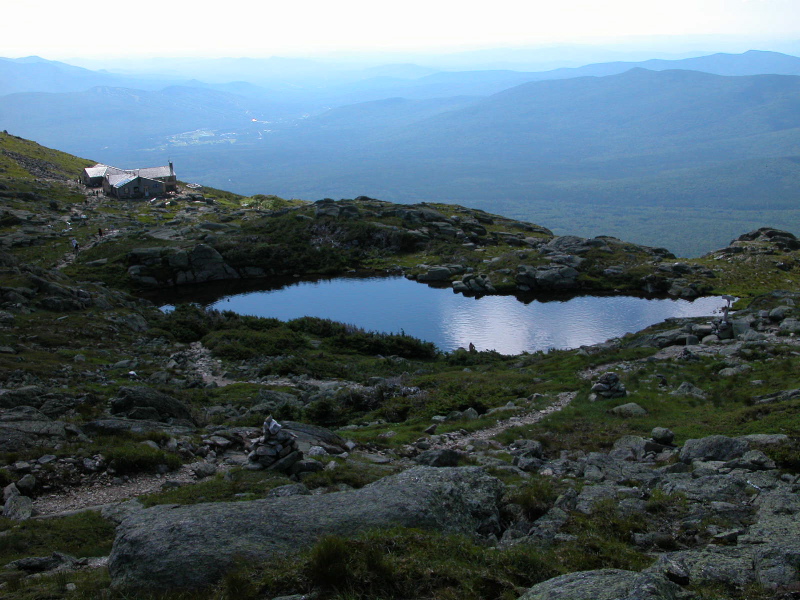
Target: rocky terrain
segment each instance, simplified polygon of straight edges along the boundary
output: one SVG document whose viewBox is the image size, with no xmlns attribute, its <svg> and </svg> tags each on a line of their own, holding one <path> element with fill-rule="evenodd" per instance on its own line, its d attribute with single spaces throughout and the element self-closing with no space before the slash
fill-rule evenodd
<svg viewBox="0 0 800 600">
<path fill-rule="evenodd" d="M 742 235 L 727 247 L 696 260 L 678 260 L 667 252 L 606 237 L 555 236 L 545 228 L 458 206 L 392 204 L 368 198 L 309 203 L 264 196 L 245 198 L 217 190 L 183 192 L 163 200 L 117 203 L 74 181 L 86 162 L 2 133 L 0 145 L 0 479 L 3 489 L 0 590 L 8 598 L 220 598 L 363 598 L 756 599 L 800 597 L 800 434 L 799 241 L 790 233 L 767 227 Z M 313 317 L 283 322 L 204 310 L 186 303 L 165 314 L 147 299 L 149 292 L 179 291 L 187 303 L 203 293 L 198 283 L 341 274 L 353 270 L 390 272 L 469 295 L 599 292 L 658 293 L 687 298 L 710 292 L 739 297 L 729 314 L 710 319 L 674 319 L 619 339 L 568 351 L 503 356 L 493 352 L 438 352 L 432 345 L 400 334 L 375 334 Z"/>
</svg>

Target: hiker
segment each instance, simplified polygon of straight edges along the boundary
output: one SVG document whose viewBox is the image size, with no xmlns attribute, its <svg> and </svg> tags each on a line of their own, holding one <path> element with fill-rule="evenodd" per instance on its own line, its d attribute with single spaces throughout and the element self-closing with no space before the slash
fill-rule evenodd
<svg viewBox="0 0 800 600">
<path fill-rule="evenodd" d="M 74 238 L 73 237 L 70 241 L 70 242 L 75 253 L 77 253 L 79 250 L 79 245 L 78 241 Z"/>
<path fill-rule="evenodd" d="M 103 232 L 102 228 L 98 228 L 98 235 L 99 237 L 103 237 Z"/>
</svg>

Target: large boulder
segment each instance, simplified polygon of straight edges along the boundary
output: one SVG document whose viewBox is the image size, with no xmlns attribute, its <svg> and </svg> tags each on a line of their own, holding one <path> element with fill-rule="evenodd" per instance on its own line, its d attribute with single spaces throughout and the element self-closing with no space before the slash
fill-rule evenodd
<svg viewBox="0 0 800 600">
<path fill-rule="evenodd" d="M 46 393 L 43 389 L 37 386 L 27 386 L 15 389 L 0 389 L 0 408 L 14 408 L 20 406 L 29 406 L 39 408 L 43 402 L 43 398 Z"/>
<path fill-rule="evenodd" d="M 333 454 L 341 454 L 348 451 L 348 445 L 347 441 L 337 434 L 330 430 L 319 426 L 303 423 L 291 421 L 284 421 L 282 424 L 284 430 L 294 435 L 297 440 L 298 447 L 303 452 L 307 452 L 311 447 L 316 446 L 322 447 L 327 452 Z"/>
<path fill-rule="evenodd" d="M 21 521 L 29 519 L 33 513 L 33 501 L 28 497 L 20 495 L 12 495 L 5 503 L 3 509 L 2 514 L 6 519 Z"/>
<path fill-rule="evenodd" d="M 33 407 L 27 406 L 19 406 L 11 409 L 0 410 L 0 452 L 16 452 L 29 449 L 35 446 L 53 446 L 66 440 L 69 435 L 78 433 L 75 428 L 60 421 L 54 421 Z"/>
<path fill-rule="evenodd" d="M 705 461 L 727 461 L 740 457 L 749 450 L 749 443 L 741 438 L 732 438 L 721 435 L 714 435 L 704 438 L 687 440 L 680 452 L 680 460 L 686 463 L 691 463 L 696 460 Z"/>
<path fill-rule="evenodd" d="M 421 282 L 449 282 L 451 277 L 451 273 L 450 269 L 444 266 L 435 266 L 427 269 L 426 273 L 421 273 L 417 276 L 417 280 Z"/>
<path fill-rule="evenodd" d="M 555 237 L 546 244 L 546 248 L 551 251 L 574 255 L 588 253 L 593 247 L 607 247 L 606 241 L 600 238 L 588 239 L 570 235 Z"/>
<path fill-rule="evenodd" d="M 81 431 L 88 435 L 124 435 L 128 433 L 145 434 L 153 432 L 164 432 L 174 436 L 192 435 L 195 431 L 195 427 L 187 425 L 167 425 L 161 422 L 137 419 L 117 418 L 105 418 L 91 421 L 86 423 L 81 426 Z"/>
<path fill-rule="evenodd" d="M 526 265 L 519 265 L 516 271 L 515 280 L 519 289 L 523 291 L 534 290 L 569 290 L 578 288 L 578 280 L 579 272 L 574 268 L 570 266 L 562 266 L 558 265 L 537 267 Z"/>
<path fill-rule="evenodd" d="M 160 247 L 150 248 L 137 248 L 130 251 L 127 256 L 129 277 L 136 283 L 143 286 L 174 285 L 240 278 L 239 273 L 226 263 L 217 250 L 206 244 L 198 244 L 190 250 L 166 250 Z"/>
<path fill-rule="evenodd" d="M 431 449 L 423 452 L 414 459 L 419 464 L 434 467 L 452 467 L 457 466 L 461 456 L 457 451 L 450 449 Z"/>
<path fill-rule="evenodd" d="M 119 396 L 110 401 L 111 410 L 114 414 L 136 419 L 144 419 L 165 421 L 171 418 L 191 421 L 192 417 L 189 407 L 180 401 L 156 390 L 145 386 L 137 386 L 135 387 L 122 387 L 119 391 Z"/>
<path fill-rule="evenodd" d="M 616 569 L 603 569 L 599 570 L 571 573 L 538 584 L 518 599 L 521 600 L 677 600 L 690 597 L 679 586 L 660 575 L 640 573 Z"/>
<path fill-rule="evenodd" d="M 191 272 L 184 271 L 180 274 L 184 276 L 184 282 L 178 277 L 177 283 L 190 283 L 194 282 L 199 283 L 203 282 L 227 279 L 238 279 L 239 275 L 232 267 L 225 263 L 223 258 L 216 249 L 206 244 L 199 244 L 193 248 L 189 255 L 189 259 L 191 266 Z"/>
<path fill-rule="evenodd" d="M 120 524 L 109 561 L 113 586 L 136 589 L 163 590 L 173 588 L 199 588 L 213 583 L 242 561 L 260 562 L 308 549 L 323 535 L 351 536 L 366 530 L 399 526 L 465 534 L 497 533 L 503 484 L 476 467 L 454 468 L 416 467 L 383 479 L 358 490 L 310 496 L 298 495 L 245 502 L 200 504 L 187 506 L 162 505 L 133 513 Z"/>
</svg>

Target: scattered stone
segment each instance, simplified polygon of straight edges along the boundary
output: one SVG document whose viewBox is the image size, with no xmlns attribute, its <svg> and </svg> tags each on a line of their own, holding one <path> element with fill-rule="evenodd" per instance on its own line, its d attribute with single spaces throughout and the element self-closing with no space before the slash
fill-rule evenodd
<svg viewBox="0 0 800 600">
<path fill-rule="evenodd" d="M 687 440 L 680 452 L 680 460 L 685 463 L 691 463 L 695 461 L 726 461 L 741 457 L 746 452 L 749 450 L 749 443 L 741 438 L 732 438 L 720 435 L 715 435 L 704 438 Z"/>
<path fill-rule="evenodd" d="M 156 390 L 145 386 L 138 386 L 134 387 L 124 387 L 120 388 L 118 397 L 111 400 L 110 405 L 112 413 L 130 418 L 160 421 L 166 421 L 170 419 L 177 419 L 186 421 L 190 423 L 193 421 L 191 412 L 188 406 L 180 401 Z"/>
<path fill-rule="evenodd" d="M 461 413 L 461 419 L 466 420 L 474 420 L 479 418 L 479 414 L 475 408 L 469 407 Z"/>
<path fill-rule="evenodd" d="M 3 516 L 8 519 L 18 521 L 23 521 L 29 519 L 33 514 L 33 503 L 30 497 L 20 495 L 13 495 L 4 503 Z"/>
<path fill-rule="evenodd" d="M 55 551 L 50 556 L 42 557 L 27 557 L 13 561 L 7 564 L 5 568 L 15 569 L 32 573 L 39 573 L 67 567 L 71 567 L 77 563 L 78 559 L 68 554 Z"/>
<path fill-rule="evenodd" d="M 248 456 L 248 460 L 252 463 L 256 463 L 265 468 L 288 473 L 294 464 L 302 458 L 302 453 L 298 450 L 296 438 L 293 434 L 287 431 L 275 420 L 269 415 L 262 426 L 262 436 L 252 441 L 252 449 Z"/>
<path fill-rule="evenodd" d="M 645 416 L 649 413 L 646 410 L 636 403 L 631 402 L 626 404 L 615 407 L 609 410 L 609 412 L 617 416 L 628 418 L 632 417 Z"/>
<path fill-rule="evenodd" d="M 700 388 L 694 385 L 689 382 L 682 382 L 678 388 L 670 393 L 670 395 L 677 396 L 691 396 L 700 399 L 706 399 L 707 397 L 706 393 Z"/>
<path fill-rule="evenodd" d="M 461 457 L 457 451 L 450 449 L 434 449 L 422 452 L 414 459 L 418 464 L 433 467 L 453 467 L 457 466 Z"/>
<path fill-rule="evenodd" d="M 743 469 L 751 471 L 770 470 L 776 468 L 776 463 L 771 459 L 761 450 L 751 450 L 744 453 L 740 458 L 736 458 L 726 463 L 726 467 Z"/>
<path fill-rule="evenodd" d="M 591 391 L 605 399 L 610 399 L 627 396 L 627 392 L 618 375 L 612 372 L 607 372 L 600 376 L 595 384 L 592 386 Z"/>
<path fill-rule="evenodd" d="M 285 497 L 299 495 L 310 495 L 311 493 L 307 487 L 301 483 L 295 483 L 281 486 L 271 489 L 266 495 L 267 498 Z"/>
<path fill-rule="evenodd" d="M 210 462 L 202 461 L 190 465 L 190 469 L 194 475 L 198 479 L 203 479 L 207 477 L 213 476 L 217 471 L 217 465 Z"/>
<path fill-rule="evenodd" d="M 36 487 L 36 478 L 30 473 L 25 475 L 16 482 L 16 486 L 23 495 L 29 495 L 33 492 Z"/>
<path fill-rule="evenodd" d="M 753 369 L 750 365 L 743 364 L 733 367 L 725 368 L 719 371 L 718 375 L 722 377 L 732 377 L 746 373 Z"/>
<path fill-rule="evenodd" d="M 657 427 L 652 430 L 651 435 L 654 442 L 667 446 L 672 445 L 674 438 L 674 433 L 670 430 L 666 428 L 661 427 Z"/>
<path fill-rule="evenodd" d="M 3 503 L 13 496 L 21 495 L 20 491 L 14 483 L 11 483 L 3 488 Z"/>
<path fill-rule="evenodd" d="M 311 446 L 305 454 L 310 457 L 317 457 L 328 456 L 329 454 L 323 447 L 319 446 Z"/>
</svg>

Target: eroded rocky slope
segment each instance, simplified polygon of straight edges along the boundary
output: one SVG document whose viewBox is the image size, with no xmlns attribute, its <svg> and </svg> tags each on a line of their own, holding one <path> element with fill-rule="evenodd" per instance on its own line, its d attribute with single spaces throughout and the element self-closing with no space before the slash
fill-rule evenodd
<svg viewBox="0 0 800 600">
<path fill-rule="evenodd" d="M 612 239 L 557 236 L 541 227 L 457 206 L 391 204 L 371 199 L 291 203 L 272 198 L 243 199 L 213 189 L 149 203 L 116 204 L 73 182 L 79 161 L 4 135 L 0 253 L 0 476 L 4 491 L 2 594 L 23 599 L 37 594 L 124 597 L 134 588 L 179 597 L 179 588 L 197 588 L 196 595 L 272 598 L 285 596 L 435 598 L 792 598 L 800 585 L 798 443 L 800 296 L 797 292 L 799 243 L 791 233 L 766 228 L 743 235 L 726 248 L 695 261 L 679 261 L 665 252 Z M 131 292 L 209 281 L 343 272 L 354 268 L 392 271 L 467 294 L 598 291 L 660 292 L 688 298 L 709 291 L 742 297 L 727 317 L 672 320 L 636 334 L 571 351 L 506 356 L 462 350 L 443 355 L 430 345 L 401 335 L 372 334 L 316 318 L 284 323 L 182 307 L 167 316 Z"/>
</svg>

